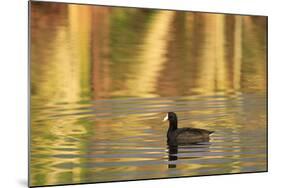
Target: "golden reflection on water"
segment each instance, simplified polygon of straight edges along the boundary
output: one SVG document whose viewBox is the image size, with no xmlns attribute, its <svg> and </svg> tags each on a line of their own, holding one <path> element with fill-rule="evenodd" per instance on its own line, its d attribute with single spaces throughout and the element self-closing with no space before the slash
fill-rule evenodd
<svg viewBox="0 0 281 188">
<path fill-rule="evenodd" d="M 138 179 L 261 171 L 266 170 L 266 22 L 266 17 L 166 11 L 128 8 L 114 8 L 95 6 L 32 2 L 31 17 L 31 185 L 45 185 Z M 166 111 L 178 112 L 180 127 L 187 126 L 215 130 L 210 143 L 206 145 L 179 147 L 174 153 L 166 145 L 166 126 L 160 121 Z"/>
</svg>

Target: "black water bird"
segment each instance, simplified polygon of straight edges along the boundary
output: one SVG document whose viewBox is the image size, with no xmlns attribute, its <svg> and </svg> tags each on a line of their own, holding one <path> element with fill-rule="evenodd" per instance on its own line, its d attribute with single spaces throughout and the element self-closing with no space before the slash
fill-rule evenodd
<svg viewBox="0 0 281 188">
<path fill-rule="evenodd" d="M 169 128 L 167 134 L 167 143 L 170 145 L 174 145 L 193 144 L 203 142 L 208 142 L 209 140 L 209 135 L 213 133 L 215 131 L 210 131 L 202 129 L 194 128 L 178 128 L 177 117 L 176 113 L 172 112 L 168 112 L 166 116 L 163 121 L 165 121 L 169 120 Z"/>
</svg>

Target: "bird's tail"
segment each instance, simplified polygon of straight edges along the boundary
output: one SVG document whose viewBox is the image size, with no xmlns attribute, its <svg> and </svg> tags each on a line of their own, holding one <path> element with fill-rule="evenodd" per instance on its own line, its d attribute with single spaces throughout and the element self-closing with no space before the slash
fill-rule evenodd
<svg viewBox="0 0 281 188">
<path fill-rule="evenodd" d="M 211 134 L 215 132 L 216 131 L 209 131 L 209 134 Z"/>
</svg>

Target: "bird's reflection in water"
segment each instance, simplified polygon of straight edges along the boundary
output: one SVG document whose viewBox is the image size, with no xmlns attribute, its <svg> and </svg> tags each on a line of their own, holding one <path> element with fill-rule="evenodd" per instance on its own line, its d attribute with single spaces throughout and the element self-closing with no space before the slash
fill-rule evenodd
<svg viewBox="0 0 281 188">
<path fill-rule="evenodd" d="M 178 146 L 176 145 L 168 145 L 168 154 L 169 158 L 168 159 L 169 161 L 168 168 L 176 168 L 176 161 L 178 158 L 177 153 L 178 155 Z"/>
<path fill-rule="evenodd" d="M 202 156 L 207 155 L 208 155 L 211 143 L 207 142 L 201 142 L 203 143 L 198 143 L 182 145 L 175 145 L 167 144 L 168 154 L 168 168 L 177 168 L 177 160 L 179 160 L 180 159 L 178 155 L 178 153 L 185 154 L 181 156 L 184 158 L 187 159 L 201 158 L 198 156 L 189 156 L 188 153 L 201 153 Z M 180 152 L 179 150 L 180 148 Z"/>
</svg>

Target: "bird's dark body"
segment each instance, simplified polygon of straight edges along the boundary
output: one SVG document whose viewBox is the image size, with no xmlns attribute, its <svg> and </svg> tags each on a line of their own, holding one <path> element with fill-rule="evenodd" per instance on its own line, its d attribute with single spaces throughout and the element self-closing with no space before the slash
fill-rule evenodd
<svg viewBox="0 0 281 188">
<path fill-rule="evenodd" d="M 167 132 L 167 139 L 168 143 L 173 144 L 179 145 L 184 144 L 189 144 L 203 142 L 208 142 L 209 140 L 209 134 L 213 133 L 212 132 L 207 130 L 194 128 L 178 128 L 180 129 L 172 130 Z"/>
<path fill-rule="evenodd" d="M 209 131 L 204 129 L 192 128 L 177 128 L 177 117 L 175 113 L 173 112 L 169 112 L 168 115 L 169 116 L 168 119 L 170 123 L 169 128 L 167 134 L 167 141 L 169 145 L 176 145 L 189 144 L 193 144 L 201 142 L 208 142 L 209 140 L 209 135 L 213 133 L 213 131 Z"/>
</svg>

